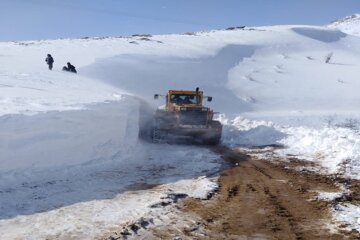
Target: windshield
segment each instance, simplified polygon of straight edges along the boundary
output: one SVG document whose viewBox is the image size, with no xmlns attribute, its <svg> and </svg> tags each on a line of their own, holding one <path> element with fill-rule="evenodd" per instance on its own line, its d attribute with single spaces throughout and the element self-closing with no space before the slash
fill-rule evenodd
<svg viewBox="0 0 360 240">
<path fill-rule="evenodd" d="M 197 104 L 198 100 L 197 96 L 196 95 L 180 94 L 172 94 L 170 98 L 171 103 L 182 104 Z"/>
</svg>

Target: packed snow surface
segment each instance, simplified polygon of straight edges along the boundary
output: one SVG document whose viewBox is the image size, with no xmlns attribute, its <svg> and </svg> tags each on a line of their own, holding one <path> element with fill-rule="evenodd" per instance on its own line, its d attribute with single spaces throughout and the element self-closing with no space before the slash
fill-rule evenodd
<svg viewBox="0 0 360 240">
<path fill-rule="evenodd" d="M 300 26 L 273 26 L 175 35 L 105 38 L 67 39 L 50 41 L 10 42 L 0 43 L 0 230 L 3 239 L 94 238 L 123 224 L 133 221 L 154 210 L 160 216 L 162 210 L 151 208 L 172 192 L 202 198 L 217 185 L 208 176 L 216 175 L 222 165 L 219 157 L 206 148 L 195 146 L 155 145 L 139 139 L 139 133 L 152 108 L 164 102 L 152 100 L 153 93 L 163 94 L 169 89 L 194 89 L 198 87 L 214 99 L 206 105 L 221 113 L 216 116 L 224 125 L 222 143 L 227 146 L 248 148 L 281 145 L 285 148 L 275 151 L 280 156 L 294 155 L 318 163 L 327 172 L 357 178 L 360 167 L 359 121 L 360 107 L 359 82 L 360 43 L 359 38 L 330 27 Z M 68 61 L 77 67 L 78 75 L 59 71 Z M 54 71 L 49 71 L 44 60 L 48 52 L 55 58 Z"/>
</svg>

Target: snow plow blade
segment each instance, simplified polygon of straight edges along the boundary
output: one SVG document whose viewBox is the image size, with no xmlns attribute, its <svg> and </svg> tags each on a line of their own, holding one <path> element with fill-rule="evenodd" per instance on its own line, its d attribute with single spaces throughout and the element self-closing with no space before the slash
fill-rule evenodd
<svg viewBox="0 0 360 240">
<path fill-rule="evenodd" d="M 209 127 L 203 126 L 182 126 L 174 128 L 163 128 L 155 123 L 153 129 L 153 142 L 158 143 L 180 143 L 199 144 L 212 145 L 216 145 L 220 143 L 222 128 L 220 122 L 216 121 L 212 121 Z"/>
</svg>

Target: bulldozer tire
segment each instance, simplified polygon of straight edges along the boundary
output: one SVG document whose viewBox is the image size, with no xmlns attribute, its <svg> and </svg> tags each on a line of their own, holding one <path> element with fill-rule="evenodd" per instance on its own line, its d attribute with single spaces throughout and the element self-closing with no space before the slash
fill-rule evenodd
<svg viewBox="0 0 360 240">
<path fill-rule="evenodd" d="M 161 143 L 164 139 L 164 131 L 162 129 L 163 123 L 164 121 L 162 117 L 156 116 L 155 116 L 153 120 L 151 135 L 152 141 L 154 143 Z"/>
<path fill-rule="evenodd" d="M 221 138 L 222 126 L 220 122 L 218 121 L 211 121 L 210 125 L 211 137 L 205 139 L 204 143 L 208 145 L 218 145 L 220 142 Z"/>
<path fill-rule="evenodd" d="M 162 139 L 162 134 L 160 130 L 156 127 L 153 127 L 152 132 L 152 142 L 155 143 L 160 143 Z"/>
</svg>

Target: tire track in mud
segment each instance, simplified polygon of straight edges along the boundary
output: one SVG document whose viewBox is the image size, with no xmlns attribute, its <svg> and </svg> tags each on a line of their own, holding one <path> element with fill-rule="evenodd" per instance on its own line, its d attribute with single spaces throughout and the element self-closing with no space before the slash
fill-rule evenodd
<svg viewBox="0 0 360 240">
<path fill-rule="evenodd" d="M 336 233 L 330 231 L 326 226 L 332 222 L 329 210 L 334 202 L 316 200 L 316 191 L 333 192 L 340 192 L 339 185 L 346 180 L 333 176 L 327 176 L 304 170 L 297 170 L 305 166 L 312 167 L 313 163 L 305 162 L 295 159 L 288 162 L 259 160 L 240 151 L 231 150 L 224 147 L 216 147 L 211 149 L 224 159 L 223 169 L 218 180 L 219 188 L 216 194 L 210 200 L 202 200 L 190 198 L 182 199 L 174 208 L 165 210 L 166 222 L 153 219 L 158 223 L 152 225 L 141 235 L 133 235 L 129 238 L 105 238 L 109 239 L 239 239 L 293 239 L 297 240 L 312 239 L 324 239 L 328 240 L 347 239 L 360 239 L 359 233 L 355 231 L 340 231 Z M 352 181 L 347 185 L 355 191 L 359 189 L 360 184 Z M 360 195 L 353 192 L 348 196 L 356 202 L 360 199 Z"/>
<path fill-rule="evenodd" d="M 330 202 L 310 200 L 315 199 L 316 191 L 336 192 L 340 190 L 331 177 L 310 173 L 305 173 L 294 170 L 295 166 L 304 166 L 307 162 L 296 161 L 292 163 L 281 162 L 277 163 L 253 158 L 241 152 L 225 149 L 214 149 L 233 167 L 224 171 L 219 179 L 219 192 L 214 198 L 208 201 L 203 201 L 195 199 L 186 199 L 181 207 L 184 212 L 194 214 L 203 219 L 202 228 L 203 237 L 196 237 L 196 234 L 187 236 L 199 239 L 259 239 L 345 239 L 359 239 L 358 233 L 332 233 L 325 227 L 331 220 L 329 209 Z"/>
</svg>

